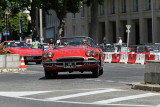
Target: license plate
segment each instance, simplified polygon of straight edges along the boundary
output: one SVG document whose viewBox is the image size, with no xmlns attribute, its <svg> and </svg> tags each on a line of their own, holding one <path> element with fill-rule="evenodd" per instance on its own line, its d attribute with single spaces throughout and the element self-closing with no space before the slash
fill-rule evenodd
<svg viewBox="0 0 160 107">
<path fill-rule="evenodd" d="M 25 58 L 28 60 L 33 60 L 35 58 L 31 56 L 29 56 Z"/>
<path fill-rule="evenodd" d="M 68 63 L 64 63 L 64 68 L 76 68 L 76 64 L 72 62 L 73 63 L 70 62 Z"/>
</svg>

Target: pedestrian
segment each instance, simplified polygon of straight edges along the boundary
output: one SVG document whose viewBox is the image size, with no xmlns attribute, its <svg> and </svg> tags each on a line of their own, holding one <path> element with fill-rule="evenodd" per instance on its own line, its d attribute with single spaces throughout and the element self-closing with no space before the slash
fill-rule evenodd
<svg viewBox="0 0 160 107">
<path fill-rule="evenodd" d="M 117 52 L 121 52 L 122 40 L 120 36 L 119 39 L 119 40 L 117 44 L 116 44 L 118 49 Z"/>
<path fill-rule="evenodd" d="M 52 38 L 51 38 L 48 44 L 49 48 L 52 49 L 54 48 L 54 42 Z"/>
<path fill-rule="evenodd" d="M 103 48 L 103 51 L 106 51 L 106 37 L 104 37 L 103 40 L 102 44 Z"/>
<path fill-rule="evenodd" d="M 41 45 L 40 44 L 36 39 L 35 37 L 34 40 L 32 43 L 32 48 L 35 49 L 39 49 L 37 48 Z"/>
</svg>

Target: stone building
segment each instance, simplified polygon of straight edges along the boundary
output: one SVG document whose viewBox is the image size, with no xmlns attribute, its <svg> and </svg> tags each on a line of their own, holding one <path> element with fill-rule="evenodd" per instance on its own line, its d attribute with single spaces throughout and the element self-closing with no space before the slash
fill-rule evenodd
<svg viewBox="0 0 160 107">
<path fill-rule="evenodd" d="M 131 25 L 130 39 L 129 42 L 133 44 L 155 43 L 156 43 L 160 42 L 160 12 L 160 0 L 103 0 L 105 1 L 103 5 L 99 5 L 99 11 L 98 20 L 99 24 L 98 26 L 99 30 L 99 34 L 97 36 L 97 40 L 100 44 L 101 43 L 104 36 L 106 36 L 107 40 L 107 43 L 115 43 L 118 41 L 118 37 L 121 36 L 124 43 L 128 42 L 127 41 L 126 25 Z M 80 13 L 72 14 L 73 13 L 68 13 L 66 17 L 65 34 L 65 36 L 69 37 L 70 36 L 88 36 L 90 27 L 90 8 L 85 6 L 84 5 Z M 57 28 L 59 24 L 58 20 L 54 11 L 50 11 L 51 15 L 46 15 L 46 37 L 49 38 L 51 37 L 48 35 L 53 35 L 54 38 L 57 33 Z"/>
</svg>

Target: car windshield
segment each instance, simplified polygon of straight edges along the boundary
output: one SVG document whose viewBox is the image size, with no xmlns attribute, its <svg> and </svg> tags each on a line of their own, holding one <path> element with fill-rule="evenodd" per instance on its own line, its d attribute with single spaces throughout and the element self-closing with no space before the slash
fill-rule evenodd
<svg viewBox="0 0 160 107">
<path fill-rule="evenodd" d="M 92 39 L 88 37 L 72 37 L 70 38 L 61 38 L 60 41 L 60 47 L 69 46 L 69 47 L 76 46 L 84 46 L 95 47 L 95 45 L 93 39 Z"/>
<path fill-rule="evenodd" d="M 28 44 L 24 42 L 8 42 L 7 46 L 10 47 L 18 47 L 25 48 L 29 48 Z"/>
</svg>

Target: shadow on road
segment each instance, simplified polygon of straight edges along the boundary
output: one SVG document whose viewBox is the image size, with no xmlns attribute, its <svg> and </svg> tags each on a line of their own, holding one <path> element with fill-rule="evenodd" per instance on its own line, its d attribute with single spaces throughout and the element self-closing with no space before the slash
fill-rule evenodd
<svg viewBox="0 0 160 107">
<path fill-rule="evenodd" d="M 89 78 L 93 78 L 91 74 L 60 74 L 57 76 L 50 79 L 80 79 Z M 48 79 L 47 79 L 44 77 L 43 77 L 38 80 L 50 80 Z"/>
</svg>

